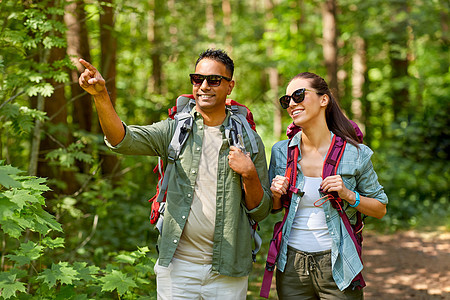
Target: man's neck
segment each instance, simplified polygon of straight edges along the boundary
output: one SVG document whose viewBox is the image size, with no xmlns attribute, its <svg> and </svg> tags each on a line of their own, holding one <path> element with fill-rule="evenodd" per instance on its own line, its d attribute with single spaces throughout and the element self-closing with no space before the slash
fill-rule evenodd
<svg viewBox="0 0 450 300">
<path fill-rule="evenodd" d="M 226 117 L 226 112 L 225 108 L 222 112 L 222 110 L 213 112 L 197 111 L 202 115 L 203 119 L 203 123 L 208 126 L 217 126 L 221 125 L 224 121 Z"/>
</svg>

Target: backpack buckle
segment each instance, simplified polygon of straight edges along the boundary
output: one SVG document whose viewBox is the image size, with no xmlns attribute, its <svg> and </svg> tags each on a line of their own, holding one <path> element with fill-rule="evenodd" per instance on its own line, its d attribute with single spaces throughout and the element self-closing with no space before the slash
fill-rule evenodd
<svg viewBox="0 0 450 300">
<path fill-rule="evenodd" d="M 274 271 L 275 265 L 276 264 L 272 264 L 266 261 L 266 267 L 265 265 L 266 270 L 270 272 Z"/>
</svg>

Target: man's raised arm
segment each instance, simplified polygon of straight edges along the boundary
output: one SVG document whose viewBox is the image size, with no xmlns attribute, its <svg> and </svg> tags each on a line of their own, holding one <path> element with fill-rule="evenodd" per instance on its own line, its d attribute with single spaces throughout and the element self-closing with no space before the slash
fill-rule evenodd
<svg viewBox="0 0 450 300">
<path fill-rule="evenodd" d="M 114 146 L 121 142 L 125 135 L 125 130 L 120 119 L 113 106 L 105 85 L 105 81 L 97 69 L 88 62 L 83 59 L 79 59 L 79 62 L 86 68 L 79 78 L 79 85 L 87 92 L 93 96 L 99 119 L 102 130 L 110 144 Z"/>
</svg>

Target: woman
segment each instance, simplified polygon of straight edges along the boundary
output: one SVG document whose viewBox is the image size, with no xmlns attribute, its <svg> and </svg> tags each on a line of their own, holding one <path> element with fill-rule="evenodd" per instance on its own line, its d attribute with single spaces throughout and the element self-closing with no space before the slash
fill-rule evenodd
<svg viewBox="0 0 450 300">
<path fill-rule="evenodd" d="M 387 197 L 378 181 L 370 159 L 373 152 L 367 146 L 358 143 L 358 137 L 350 121 L 346 118 L 330 91 L 326 82 L 316 74 L 305 72 L 297 75 L 290 82 L 286 91 L 287 95 L 280 98 L 280 102 L 290 115 L 295 125 L 302 128 L 291 140 L 280 141 L 273 146 L 269 174 L 272 181 L 273 205 L 274 210 L 282 209 L 281 196 L 287 193 L 289 181 L 285 174 L 287 159 L 287 146 L 299 147 L 298 168 L 296 183 L 299 192 L 293 194 L 290 206 L 283 229 L 283 233 L 277 265 L 276 282 L 279 299 L 363 299 L 362 289 L 353 288 L 352 281 L 362 269 L 362 264 L 351 238 L 345 231 L 339 214 L 319 190 L 325 193 L 336 192 L 343 201 L 343 207 L 352 224 L 356 221 L 356 211 L 368 216 L 382 218 L 386 212 Z M 330 147 L 332 138 L 335 134 L 346 140 L 346 146 L 335 175 L 322 179 L 322 170 L 325 157 Z"/>
</svg>

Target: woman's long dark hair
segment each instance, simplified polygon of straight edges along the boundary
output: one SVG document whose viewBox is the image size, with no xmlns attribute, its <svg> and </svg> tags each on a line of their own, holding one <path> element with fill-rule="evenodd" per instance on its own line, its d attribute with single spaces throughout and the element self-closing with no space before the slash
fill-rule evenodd
<svg viewBox="0 0 450 300">
<path fill-rule="evenodd" d="M 307 79 L 311 84 L 311 88 L 315 89 L 319 94 L 326 94 L 330 99 L 325 111 L 326 121 L 329 130 L 335 134 L 343 138 L 348 142 L 352 144 L 357 147 L 359 142 L 361 142 L 360 138 L 357 135 L 355 129 L 348 119 L 344 114 L 341 109 L 339 105 L 332 94 L 325 80 L 321 77 L 313 73 L 307 72 L 303 72 L 295 76 L 291 81 L 291 82 L 296 79 Z"/>
</svg>

